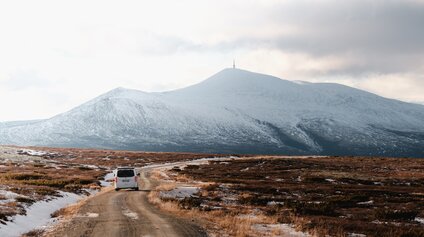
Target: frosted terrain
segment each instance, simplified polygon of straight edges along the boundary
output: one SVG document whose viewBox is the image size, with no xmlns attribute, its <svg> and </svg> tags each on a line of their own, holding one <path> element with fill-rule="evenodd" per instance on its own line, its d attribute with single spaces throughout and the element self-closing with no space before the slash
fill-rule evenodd
<svg viewBox="0 0 424 237">
<path fill-rule="evenodd" d="M 50 215 L 55 211 L 68 205 L 76 202 L 82 198 L 82 196 L 76 194 L 65 192 L 60 191 L 61 197 L 57 197 L 50 200 L 46 200 L 37 202 L 30 206 L 27 210 L 25 215 L 18 215 L 14 216 L 12 221 L 9 221 L 5 224 L 0 225 L 0 236 L 6 237 L 9 236 L 19 236 L 35 228 L 44 228 L 49 225 L 51 225 L 53 220 Z"/>
<path fill-rule="evenodd" d="M 385 98 L 363 91 L 337 84 L 321 83 L 293 82 L 266 75 L 235 69 L 225 69 L 200 83 L 186 88 L 167 92 L 151 93 L 121 88 L 115 89 L 65 113 L 56 116 L 50 119 L 15 123 L 4 123 L 0 125 L 0 143 L 24 145 L 92 147 L 122 149 L 138 149 L 156 151 L 192 151 L 230 153 L 259 153 L 345 155 L 424 156 L 424 106 Z"/>
</svg>

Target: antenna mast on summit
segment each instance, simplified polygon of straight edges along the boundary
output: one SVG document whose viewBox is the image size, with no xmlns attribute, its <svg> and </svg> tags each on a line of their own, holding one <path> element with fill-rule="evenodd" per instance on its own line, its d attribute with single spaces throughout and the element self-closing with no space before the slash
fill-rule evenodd
<svg viewBox="0 0 424 237">
<path fill-rule="evenodd" d="M 233 58 L 233 69 L 235 69 L 235 60 Z"/>
</svg>

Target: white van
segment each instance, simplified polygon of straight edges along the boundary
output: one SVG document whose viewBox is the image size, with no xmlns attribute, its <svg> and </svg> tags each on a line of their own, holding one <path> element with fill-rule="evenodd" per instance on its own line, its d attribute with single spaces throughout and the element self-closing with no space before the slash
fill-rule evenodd
<svg viewBox="0 0 424 237">
<path fill-rule="evenodd" d="M 130 188 L 135 190 L 139 190 L 138 183 L 138 174 L 135 168 L 127 167 L 119 167 L 113 171 L 114 175 L 114 185 L 116 192 L 120 189 L 126 189 Z"/>
</svg>

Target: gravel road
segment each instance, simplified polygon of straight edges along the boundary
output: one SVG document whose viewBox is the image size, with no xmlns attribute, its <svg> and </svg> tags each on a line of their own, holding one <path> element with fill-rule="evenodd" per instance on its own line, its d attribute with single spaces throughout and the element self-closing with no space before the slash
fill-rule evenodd
<svg viewBox="0 0 424 237">
<path fill-rule="evenodd" d="M 149 178 L 149 174 L 152 168 L 143 168 L 141 173 L 140 182 L 140 191 L 121 190 L 117 192 L 114 190 L 102 193 L 90 199 L 82 205 L 77 214 L 72 220 L 57 228 L 47 236 L 66 236 L 70 237 L 77 236 L 93 236 L 97 237 L 116 236 L 147 236 L 151 237 L 156 236 L 161 236 L 172 237 L 183 236 L 187 237 L 192 236 L 208 236 L 204 231 L 194 223 L 168 214 L 161 211 L 147 201 L 147 193 L 157 185 Z"/>
</svg>

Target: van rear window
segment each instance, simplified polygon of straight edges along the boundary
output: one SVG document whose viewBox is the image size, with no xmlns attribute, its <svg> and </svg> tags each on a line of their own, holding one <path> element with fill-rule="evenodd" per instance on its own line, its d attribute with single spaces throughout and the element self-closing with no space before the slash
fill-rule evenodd
<svg viewBox="0 0 424 237">
<path fill-rule="evenodd" d="M 118 170 L 117 175 L 117 177 L 131 177 L 135 176 L 134 171 L 132 170 Z"/>
</svg>

